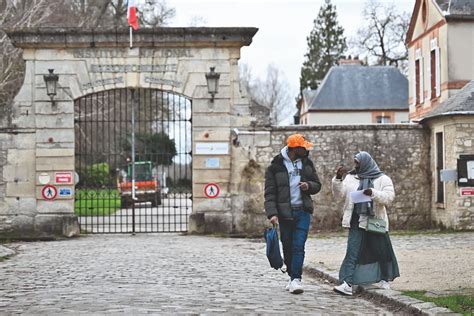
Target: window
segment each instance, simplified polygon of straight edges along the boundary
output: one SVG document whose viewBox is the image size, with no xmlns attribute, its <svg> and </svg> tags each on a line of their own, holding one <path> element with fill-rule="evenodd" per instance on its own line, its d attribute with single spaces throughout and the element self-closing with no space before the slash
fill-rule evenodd
<svg viewBox="0 0 474 316">
<path fill-rule="evenodd" d="M 414 104 L 420 104 L 424 103 L 424 82 L 423 65 L 423 61 L 421 49 L 417 49 L 415 53 L 414 77 Z"/>
<path fill-rule="evenodd" d="M 377 116 L 376 119 L 376 123 L 381 124 L 385 124 L 390 123 L 390 117 L 388 116 Z"/>
<path fill-rule="evenodd" d="M 420 60 L 416 60 L 415 63 L 415 80 L 416 84 L 415 97 L 416 101 L 415 104 L 419 104 L 421 102 L 419 102 L 421 98 L 420 91 Z"/>
<path fill-rule="evenodd" d="M 430 98 L 432 99 L 436 98 L 436 65 L 435 50 L 431 50 L 430 57 L 430 73 L 431 79 L 430 77 L 431 94 Z"/>
<path fill-rule="evenodd" d="M 439 203 L 444 203 L 444 184 L 441 180 L 441 171 L 443 168 L 444 163 L 443 154 L 443 134 L 444 133 L 440 132 L 436 134 L 436 165 L 437 177 L 436 181 L 437 185 L 436 192 L 436 202 Z"/>
<path fill-rule="evenodd" d="M 440 76 L 440 50 L 437 41 L 437 37 L 431 40 L 430 63 L 430 98 L 433 99 L 441 95 Z"/>
</svg>

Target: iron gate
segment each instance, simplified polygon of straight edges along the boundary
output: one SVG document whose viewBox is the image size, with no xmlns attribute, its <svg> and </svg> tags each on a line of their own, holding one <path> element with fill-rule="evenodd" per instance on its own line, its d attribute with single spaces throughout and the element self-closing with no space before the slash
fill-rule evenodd
<svg viewBox="0 0 474 316">
<path fill-rule="evenodd" d="M 75 101 L 75 165 L 80 181 L 76 186 L 75 201 L 75 210 L 83 233 L 181 232 L 187 231 L 189 216 L 192 210 L 192 132 L 191 101 L 183 96 L 158 90 L 157 89 L 116 89 L 87 95 Z"/>
</svg>

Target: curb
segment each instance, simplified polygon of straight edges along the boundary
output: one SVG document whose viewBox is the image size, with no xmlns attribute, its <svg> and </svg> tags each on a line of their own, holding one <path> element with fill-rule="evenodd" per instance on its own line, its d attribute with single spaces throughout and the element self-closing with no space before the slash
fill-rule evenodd
<svg viewBox="0 0 474 316">
<path fill-rule="evenodd" d="M 426 302 L 403 295 L 401 292 L 393 290 L 386 290 L 371 286 L 357 286 L 356 291 L 362 294 L 363 297 L 379 303 L 385 303 L 412 314 L 421 315 L 462 315 L 445 308 L 436 306 L 434 303 Z M 338 272 L 330 271 L 324 268 L 315 266 L 310 264 L 305 264 L 304 269 L 311 274 L 328 281 L 334 284 L 338 284 Z"/>
</svg>

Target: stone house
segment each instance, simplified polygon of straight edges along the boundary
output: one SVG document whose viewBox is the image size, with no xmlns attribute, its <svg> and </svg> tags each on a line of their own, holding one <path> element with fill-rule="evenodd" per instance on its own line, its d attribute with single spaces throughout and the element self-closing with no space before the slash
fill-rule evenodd
<svg viewBox="0 0 474 316">
<path fill-rule="evenodd" d="M 306 125 L 362 124 L 399 123 L 408 122 L 408 107 L 407 103 L 408 93 L 408 81 L 397 68 L 386 66 L 366 66 L 340 63 L 340 65 L 331 68 L 317 90 L 306 90 L 302 92 L 302 96 L 299 106 L 299 124 Z"/>
<path fill-rule="evenodd" d="M 474 63 L 472 58 L 474 51 L 474 2 L 467 0 L 416 0 L 407 36 L 407 42 L 409 50 L 409 89 L 410 119 L 421 123 L 430 129 L 430 162 L 432 191 L 431 214 L 432 221 L 446 227 L 458 229 L 474 229 L 474 175 L 468 172 L 468 166 L 474 165 L 473 150 L 474 132 Z"/>
<path fill-rule="evenodd" d="M 444 226 L 449 227 L 467 229 L 474 229 L 474 152 L 473 148 L 474 142 L 474 79 L 457 93 L 437 107 L 424 117 L 421 122 L 429 127 L 431 131 L 431 140 L 432 201 L 432 220 Z M 444 170 L 453 170 L 457 176 L 442 182 L 441 172 Z"/>
</svg>

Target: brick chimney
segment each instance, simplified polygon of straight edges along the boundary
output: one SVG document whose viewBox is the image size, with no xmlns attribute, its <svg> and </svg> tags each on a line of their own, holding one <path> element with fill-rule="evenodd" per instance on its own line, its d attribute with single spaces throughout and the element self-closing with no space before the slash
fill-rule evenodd
<svg viewBox="0 0 474 316">
<path fill-rule="evenodd" d="M 347 60 L 345 57 L 340 59 L 338 62 L 339 62 L 339 65 L 363 65 L 362 60 L 359 60 L 358 56 L 357 56 L 353 58 L 352 59 L 350 55 L 347 58 Z"/>
</svg>

